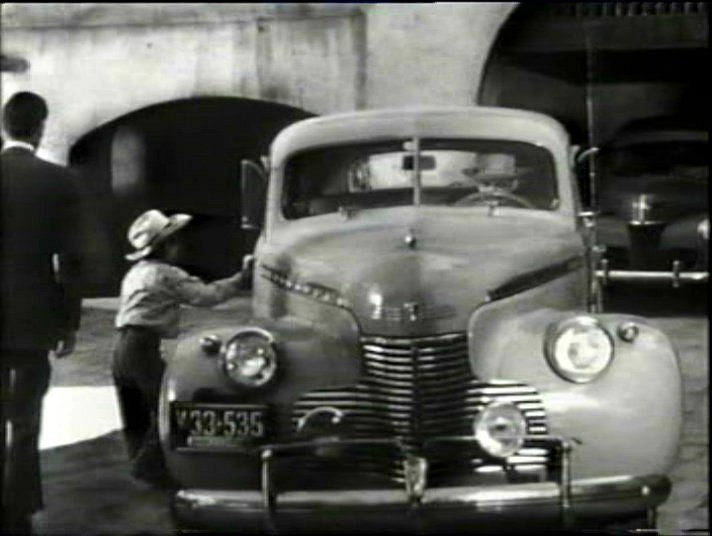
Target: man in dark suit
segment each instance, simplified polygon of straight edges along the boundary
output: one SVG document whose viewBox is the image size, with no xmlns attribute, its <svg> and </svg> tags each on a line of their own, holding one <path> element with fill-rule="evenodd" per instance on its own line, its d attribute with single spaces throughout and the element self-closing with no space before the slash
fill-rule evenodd
<svg viewBox="0 0 712 536">
<path fill-rule="evenodd" d="M 3 485 L 2 494 L 2 533 L 31 533 L 31 515 L 43 506 L 38 446 L 43 398 L 49 387 L 50 373 L 49 351 L 60 357 L 72 353 L 80 317 L 79 264 L 81 214 L 78 184 L 68 170 L 40 159 L 34 154 L 41 140 L 48 111 L 44 98 L 29 92 L 20 92 L 11 97 L 3 109 L 4 143 L 0 157 L 1 170 L 0 285 L 0 341 L 2 380 Z"/>
</svg>

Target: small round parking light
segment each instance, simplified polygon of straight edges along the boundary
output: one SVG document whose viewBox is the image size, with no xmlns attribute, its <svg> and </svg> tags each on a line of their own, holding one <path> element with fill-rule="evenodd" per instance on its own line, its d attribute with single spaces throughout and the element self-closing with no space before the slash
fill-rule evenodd
<svg viewBox="0 0 712 536">
<path fill-rule="evenodd" d="M 633 322 L 625 322 L 618 326 L 617 333 L 619 338 L 624 341 L 630 343 L 634 342 L 639 334 L 639 329 L 638 325 Z"/>
<path fill-rule="evenodd" d="M 207 354 L 212 356 L 217 355 L 220 351 L 222 347 L 222 342 L 220 338 L 213 334 L 202 337 L 200 341 L 200 345 L 203 351 Z"/>
<path fill-rule="evenodd" d="M 522 448 L 527 431 L 525 416 L 513 403 L 495 403 L 488 406 L 474 419 L 474 434 L 480 445 L 487 453 L 495 457 L 504 458 L 511 456 Z"/>
<path fill-rule="evenodd" d="M 274 340 L 270 333 L 260 328 L 247 328 L 240 331 L 232 337 L 224 347 L 222 355 L 222 364 L 224 372 L 236 383 L 245 387 L 261 387 L 270 383 L 275 376 L 277 369 L 277 355 L 274 345 Z"/>
</svg>

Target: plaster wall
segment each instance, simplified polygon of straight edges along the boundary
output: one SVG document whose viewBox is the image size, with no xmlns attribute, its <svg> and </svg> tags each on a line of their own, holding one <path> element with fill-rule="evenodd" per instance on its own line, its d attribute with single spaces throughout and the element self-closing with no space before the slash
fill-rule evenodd
<svg viewBox="0 0 712 536">
<path fill-rule="evenodd" d="M 481 76 L 491 47 L 502 25 L 518 3 L 506 2 L 457 3 L 410 4 L 373 4 L 367 9 L 368 35 L 367 105 L 372 108 L 409 106 L 423 104 L 468 105 L 475 103 Z"/>
<path fill-rule="evenodd" d="M 385 4 L 37 4 L 10 3 L 2 5 L 2 53 L 27 59 L 30 68 L 23 72 L 2 72 L 2 102 L 18 90 L 34 90 L 47 98 L 51 112 L 40 153 L 50 160 L 66 164 L 69 147 L 82 135 L 108 121 L 151 104 L 199 96 L 231 96 L 261 99 L 295 106 L 317 114 L 365 108 L 434 104 L 473 104 L 480 76 L 496 32 L 517 3 Z"/>
</svg>

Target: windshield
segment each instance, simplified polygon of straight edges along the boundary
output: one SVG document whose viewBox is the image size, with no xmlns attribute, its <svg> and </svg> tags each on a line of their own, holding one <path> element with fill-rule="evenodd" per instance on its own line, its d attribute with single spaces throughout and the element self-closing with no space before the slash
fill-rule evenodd
<svg viewBox="0 0 712 536">
<path fill-rule="evenodd" d="M 552 157 L 545 149 L 521 142 L 426 139 L 403 139 L 374 143 L 321 148 L 296 155 L 286 164 L 283 209 L 286 218 L 295 219 L 345 210 L 355 210 L 416 204 L 467 207 L 478 205 L 505 206 L 552 211 L 558 207 L 557 190 Z"/>
</svg>

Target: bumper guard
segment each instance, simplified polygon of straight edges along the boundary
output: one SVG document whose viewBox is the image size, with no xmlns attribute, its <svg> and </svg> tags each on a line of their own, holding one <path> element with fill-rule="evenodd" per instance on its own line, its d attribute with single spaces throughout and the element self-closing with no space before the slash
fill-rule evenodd
<svg viewBox="0 0 712 536">
<path fill-rule="evenodd" d="M 347 518 L 350 513 L 357 522 L 373 516 L 389 522 L 400 523 L 409 519 L 418 527 L 422 518 L 443 511 L 463 519 L 485 519 L 504 513 L 521 521 L 526 519 L 528 514 L 539 515 L 545 512 L 557 519 L 562 527 L 575 527 L 579 516 L 587 519 L 606 516 L 611 513 L 648 513 L 648 524 L 653 524 L 655 508 L 664 502 L 670 491 L 670 481 L 663 475 L 625 476 L 571 480 L 571 453 L 577 440 L 554 436 L 526 436 L 531 440 L 544 443 L 558 451 L 561 463 L 558 479 L 542 482 L 498 485 L 446 487 L 427 489 L 427 460 L 408 453 L 399 438 L 345 439 L 316 440 L 262 446 L 259 450 L 261 465 L 261 491 L 243 491 L 195 489 L 183 489 L 174 497 L 174 508 L 180 519 L 188 520 L 201 526 L 216 523 L 236 528 L 240 526 L 278 531 L 280 518 L 296 519 L 310 527 L 323 521 L 337 511 L 331 522 Z M 272 463 L 280 454 L 301 449 L 349 445 L 381 446 L 388 445 L 398 448 L 404 456 L 405 489 L 289 491 L 280 493 L 275 487 L 272 472 Z M 477 442 L 472 436 L 449 436 L 430 439 L 426 444 L 450 442 Z"/>
</svg>

